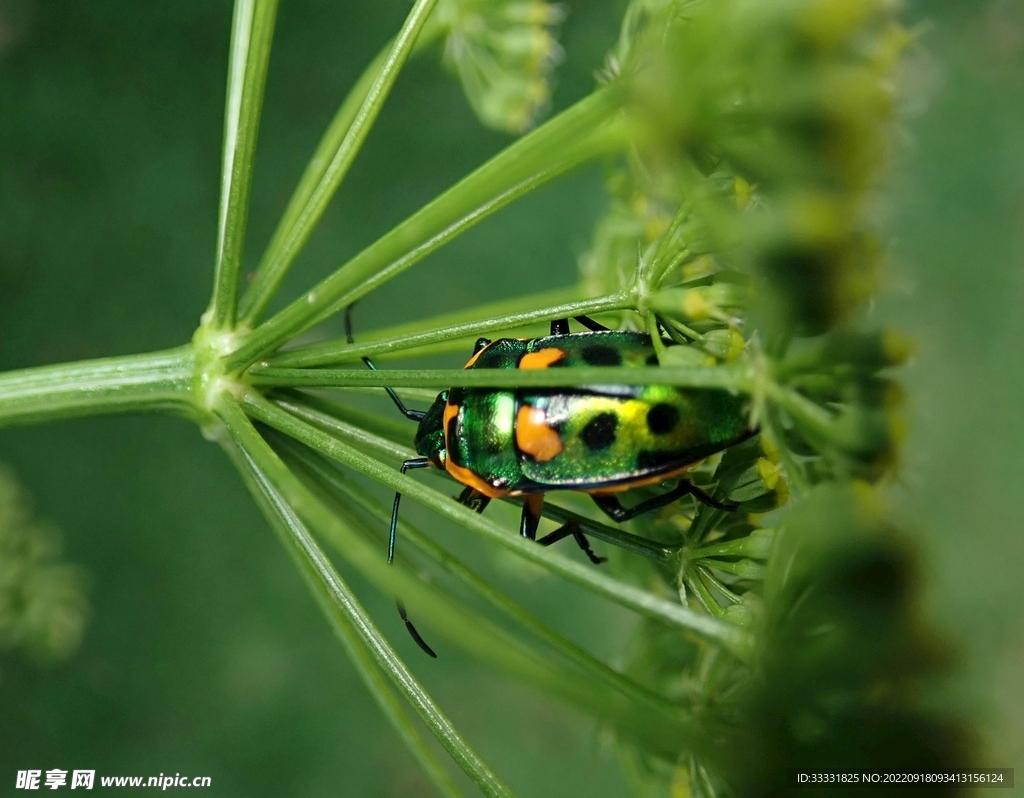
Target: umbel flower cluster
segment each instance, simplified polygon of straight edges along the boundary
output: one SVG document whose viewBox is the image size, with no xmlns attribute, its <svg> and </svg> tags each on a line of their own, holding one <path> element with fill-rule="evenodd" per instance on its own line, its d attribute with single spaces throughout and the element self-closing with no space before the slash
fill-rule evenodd
<svg viewBox="0 0 1024 798">
<path fill-rule="evenodd" d="M 403 603 L 430 634 L 592 713 L 611 729 L 639 795 L 769 795 L 783 792 L 787 767 L 927 770 L 968 763 L 963 730 L 921 703 L 919 688 L 940 675 L 948 654 L 916 613 L 916 559 L 886 507 L 884 491 L 899 462 L 901 392 L 893 372 L 909 352 L 897 333 L 872 326 L 868 309 L 884 254 L 873 219 L 896 116 L 894 72 L 909 39 L 892 0 L 632 0 L 593 93 L 525 135 L 271 316 L 266 313 L 284 277 L 349 168 L 407 58 L 436 43 L 482 122 L 512 132 L 528 130 L 547 104 L 560 10 L 534 0 L 417 0 L 400 32 L 368 68 L 339 107 L 244 293 L 239 279 L 253 157 L 276 10 L 275 0 L 238 0 L 234 17 L 213 299 L 190 345 L 165 352 L 0 375 L 0 423 L 39 421 L 92 412 L 159 410 L 188 415 L 232 458 L 379 705 L 441 795 L 461 793 L 410 714 L 414 713 L 487 796 L 513 794 L 455 729 L 367 615 L 320 543 Z M 559 495 L 549 510 L 557 522 L 572 521 L 611 556 L 599 569 L 515 535 L 518 506 L 500 501 L 483 516 L 450 500 L 453 482 L 430 468 L 417 480 L 396 468 L 413 453 L 415 427 L 386 409 L 374 414 L 348 401 L 354 391 L 393 389 L 405 400 L 431 401 L 441 388 L 557 388 L 617 381 L 729 391 L 746 398 L 753 437 L 695 466 L 689 478 L 725 510 L 688 498 L 619 527 L 600 521 L 579 495 Z M 293 341 L 501 208 L 570 169 L 595 160 L 605 163 L 610 201 L 572 291 L 534 293 L 443 317 L 298 346 Z M 640 615 L 636 635 L 617 663 L 606 663 L 550 628 L 423 531 L 401 519 L 396 563 L 387 565 L 383 546 L 390 509 L 366 483 L 399 491 L 467 532 Z M 476 337 L 541 335 L 551 320 L 583 315 L 651 334 L 657 365 L 536 370 L 394 369 L 387 361 L 470 350 Z M 650 485 L 634 492 L 638 501 L 660 490 Z"/>
</svg>

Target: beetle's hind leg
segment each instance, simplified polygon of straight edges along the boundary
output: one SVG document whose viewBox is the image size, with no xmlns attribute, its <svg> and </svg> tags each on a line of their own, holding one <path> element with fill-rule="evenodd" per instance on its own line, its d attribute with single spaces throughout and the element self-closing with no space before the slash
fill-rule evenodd
<svg viewBox="0 0 1024 798">
<path fill-rule="evenodd" d="M 593 564 L 598 565 L 607 561 L 606 557 L 599 556 L 593 551 L 587 538 L 580 530 L 577 522 L 571 520 L 551 533 L 537 540 L 541 546 L 549 546 L 571 535 L 579 547 L 587 556 Z"/>
<path fill-rule="evenodd" d="M 588 540 L 580 530 L 578 525 L 575 521 L 571 521 L 549 534 L 538 540 L 536 534 L 543 512 L 544 499 L 543 494 L 532 494 L 524 497 L 520 526 L 520 534 L 524 537 L 533 540 L 543 546 L 549 546 L 571 535 L 577 544 L 594 564 L 602 564 L 607 558 L 596 555 L 591 548 Z"/>
<path fill-rule="evenodd" d="M 592 331 L 609 331 L 609 328 L 595 321 L 588 316 L 584 315 L 581 315 L 572 317 L 583 326 Z"/>
<path fill-rule="evenodd" d="M 676 487 L 662 494 L 643 501 L 631 508 L 625 508 L 614 494 L 597 495 L 592 494 L 591 497 L 597 506 L 614 521 L 621 523 L 671 503 L 687 495 L 693 495 L 697 500 L 714 508 L 727 511 L 734 511 L 738 505 L 721 503 L 699 488 L 682 479 Z"/>
<path fill-rule="evenodd" d="M 569 323 L 567 318 L 552 320 L 550 324 L 550 336 L 562 336 L 571 334 Z M 572 317 L 581 325 L 592 331 L 608 331 L 609 328 L 593 320 L 588 316 L 582 315 Z"/>
</svg>

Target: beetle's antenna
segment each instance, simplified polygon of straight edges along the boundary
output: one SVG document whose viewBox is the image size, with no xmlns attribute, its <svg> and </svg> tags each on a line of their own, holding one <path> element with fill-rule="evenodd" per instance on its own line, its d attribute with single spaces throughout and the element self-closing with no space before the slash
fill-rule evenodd
<svg viewBox="0 0 1024 798">
<path fill-rule="evenodd" d="M 420 648 L 428 655 L 433 658 L 437 658 L 437 654 L 433 650 L 424 640 L 408 617 L 404 606 L 400 600 L 396 600 L 396 604 L 401 618 L 411 636 Z"/>
<path fill-rule="evenodd" d="M 389 387 L 385 387 L 384 389 L 402 414 L 409 419 L 418 422 L 422 421 L 426 414 L 424 411 L 412 410 L 406 408 L 404 404 L 393 389 Z M 351 303 L 346 308 L 344 316 L 344 327 L 348 344 L 354 344 L 354 340 L 352 329 L 351 313 L 355 303 Z M 377 369 L 369 358 L 365 356 L 361 358 L 365 365 L 370 369 L 376 371 Z"/>
</svg>

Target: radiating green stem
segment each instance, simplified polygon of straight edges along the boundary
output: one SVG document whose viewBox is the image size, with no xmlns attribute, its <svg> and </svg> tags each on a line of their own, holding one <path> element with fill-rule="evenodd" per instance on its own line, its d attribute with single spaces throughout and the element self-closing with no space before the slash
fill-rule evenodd
<svg viewBox="0 0 1024 798">
<path fill-rule="evenodd" d="M 316 388 L 359 386 L 444 388 L 457 387 L 523 388 L 542 387 L 570 387 L 588 385 L 637 385 L 660 384 L 694 388 L 750 392 L 753 378 L 745 366 L 726 365 L 715 367 L 640 367 L 624 369 L 617 367 L 583 367 L 568 369 L 521 370 L 517 369 L 392 369 L 372 371 L 364 369 L 299 369 L 256 366 L 249 371 L 252 383 L 258 385 Z"/>
<path fill-rule="evenodd" d="M 412 321 L 390 325 L 384 328 L 373 328 L 363 333 L 357 316 L 356 343 L 375 342 L 388 338 L 400 337 L 473 322 L 485 321 L 494 317 L 512 315 L 538 308 L 581 301 L 588 298 L 581 284 L 530 294 L 520 295 Z"/>
<path fill-rule="evenodd" d="M 267 306 L 295 258 L 306 242 L 353 162 L 378 115 L 401 69 L 411 53 L 417 37 L 437 0 L 416 0 L 399 33 L 379 69 L 373 72 L 373 80 L 350 124 L 315 185 L 305 198 L 293 199 L 293 203 L 302 205 L 290 221 L 274 238 L 247 293 L 243 318 L 245 325 L 254 326 Z M 307 191 L 303 181 L 296 194 Z M 323 154 L 324 143 L 313 158 Z M 355 93 L 361 89 L 358 85 L 353 92 L 353 105 Z M 318 173 L 320 169 L 311 165 L 311 169 Z M 341 116 L 346 110 L 343 104 Z M 327 134 L 333 138 L 332 131 Z"/>
<path fill-rule="evenodd" d="M 739 656 L 746 657 L 749 653 L 750 642 L 746 633 L 721 622 L 605 576 L 514 534 L 436 491 L 429 489 L 410 477 L 385 466 L 278 408 L 253 391 L 249 391 L 243 399 L 244 407 L 252 416 L 341 463 L 429 507 L 440 514 L 529 560 L 538 564 L 576 584 L 646 616 L 678 628 L 693 632 L 722 644 Z"/>
<path fill-rule="evenodd" d="M 317 397 L 299 398 L 294 399 L 286 396 L 273 400 L 277 406 L 328 433 L 345 441 L 362 450 L 367 451 L 375 457 L 401 462 L 416 456 L 416 452 L 408 447 L 376 434 L 362 426 L 358 426 L 317 408 Z M 330 404 L 332 412 L 345 411 L 344 406 Z M 406 421 L 404 430 L 406 441 L 411 435 L 412 431 Z M 353 411 L 365 417 L 372 416 L 361 411 Z M 319 403 L 322 408 L 327 403 Z M 396 426 L 401 422 L 395 422 Z"/>
<path fill-rule="evenodd" d="M 463 563 L 406 521 L 399 520 L 399 530 L 403 539 L 408 541 L 444 571 L 453 577 L 505 616 L 521 626 L 594 679 L 614 689 L 658 714 L 672 714 L 665 699 L 630 680 L 557 633 L 474 572 Z M 390 509 L 342 478 L 340 474 L 308 449 L 292 443 L 296 457 L 326 485 L 344 496 L 345 500 L 361 507 L 378 521 L 382 535 L 390 519 Z"/>
<path fill-rule="evenodd" d="M 477 336 L 499 330 L 524 326 L 535 322 L 630 308 L 634 303 L 633 295 L 625 292 L 608 296 L 544 307 L 442 327 L 431 328 L 420 332 L 352 344 L 342 339 L 325 342 L 277 354 L 268 362 L 277 367 L 310 367 L 357 361 L 362 357 L 410 349 L 453 339 Z"/>
<path fill-rule="evenodd" d="M 268 64 L 275 23 L 277 0 L 236 0 L 233 19 L 226 100 L 220 206 L 218 217 L 218 234 L 210 324 L 216 330 L 231 329 L 235 326 L 238 285 L 247 222 L 249 198 L 258 130 Z"/>
<path fill-rule="evenodd" d="M 623 125 L 609 124 L 620 107 L 616 91 L 606 87 L 580 102 L 516 142 L 350 260 L 345 265 L 245 337 L 241 346 L 225 360 L 229 371 L 241 369 L 281 346 L 290 338 L 397 275 L 500 208 L 587 159 L 621 146 Z"/>
<path fill-rule="evenodd" d="M 447 798 L 461 798 L 462 794 L 420 733 L 418 728 L 351 621 L 339 608 L 329 580 L 322 577 L 321 572 L 302 544 L 312 540 L 305 526 L 284 497 L 253 461 L 235 445 L 227 444 L 226 448 L 258 504 L 282 543 L 292 556 L 310 589 L 346 651 L 347 655 L 369 691 L 411 754 L 443 796 Z"/>
<path fill-rule="evenodd" d="M 289 527 L 284 543 L 303 574 L 311 583 L 318 597 L 323 596 L 326 612 L 338 612 L 353 629 L 361 645 L 369 651 L 378 666 L 388 675 L 449 753 L 487 796 L 511 798 L 511 792 L 462 738 L 386 641 L 303 525 Z M 263 491 L 271 489 L 278 495 L 280 509 L 301 518 L 301 505 L 314 509 L 317 505 L 259 434 L 231 396 L 223 393 L 216 408 L 234 443 L 242 451 L 255 478 L 259 479 Z"/>
<path fill-rule="evenodd" d="M 0 426 L 42 422 L 87 415 L 121 413 L 145 410 L 163 410 L 192 416 L 196 415 L 194 400 L 195 357 L 190 346 L 147 354 L 108 358 L 12 371 L 0 374 Z"/>
</svg>

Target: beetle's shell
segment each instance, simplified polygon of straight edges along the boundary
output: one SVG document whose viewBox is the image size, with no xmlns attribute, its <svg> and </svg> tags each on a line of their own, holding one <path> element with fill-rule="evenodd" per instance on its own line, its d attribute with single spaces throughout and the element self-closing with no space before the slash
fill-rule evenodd
<svg viewBox="0 0 1024 798">
<path fill-rule="evenodd" d="M 615 491 L 666 478 L 749 435 L 744 399 L 721 390 L 680 388 L 663 385 L 595 385 L 575 388 L 505 390 L 485 389 L 451 389 L 443 417 L 448 471 L 462 482 L 492 496 L 542 492 L 555 489 L 572 489 L 592 492 Z M 636 332 L 611 331 L 581 333 L 524 340 L 502 339 L 492 342 L 472 358 L 466 368 L 566 368 L 588 366 L 641 366 L 657 363 L 649 336 Z"/>
</svg>

